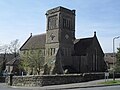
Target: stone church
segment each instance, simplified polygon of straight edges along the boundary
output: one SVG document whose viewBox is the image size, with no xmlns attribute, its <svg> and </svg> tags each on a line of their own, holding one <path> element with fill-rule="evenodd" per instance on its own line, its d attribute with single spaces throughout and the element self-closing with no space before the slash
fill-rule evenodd
<svg viewBox="0 0 120 90">
<path fill-rule="evenodd" d="M 55 8 L 54 8 L 47 11 L 46 14 L 47 22 L 46 28 L 46 32 L 45 34 L 35 35 L 31 35 L 25 43 L 21 46 L 20 51 L 23 52 L 24 52 L 30 49 L 31 46 L 35 48 L 31 48 L 35 50 L 39 48 L 42 49 L 42 50 L 44 54 L 44 59 L 43 59 L 45 62 L 44 66 L 45 66 L 44 70 L 44 74 L 55 74 L 74 73 L 79 73 L 98 72 L 102 72 L 106 71 L 106 64 L 104 60 L 104 54 L 102 49 L 97 38 L 96 33 L 95 31 L 94 34 L 92 37 L 77 39 L 76 40 L 75 33 L 75 10 L 71 10 L 60 6 Z M 45 69 L 48 68 L 49 68 L 49 70 Z"/>
</svg>

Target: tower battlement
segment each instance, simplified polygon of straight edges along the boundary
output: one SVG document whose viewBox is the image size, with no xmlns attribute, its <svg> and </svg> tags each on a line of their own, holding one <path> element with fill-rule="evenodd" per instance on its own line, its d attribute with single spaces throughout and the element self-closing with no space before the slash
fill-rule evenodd
<svg viewBox="0 0 120 90">
<path fill-rule="evenodd" d="M 56 12 L 60 12 L 60 11 L 72 14 L 75 14 L 75 10 L 71 10 L 60 6 L 55 8 L 54 8 L 47 11 L 46 14 L 46 15 L 51 14 Z"/>
</svg>

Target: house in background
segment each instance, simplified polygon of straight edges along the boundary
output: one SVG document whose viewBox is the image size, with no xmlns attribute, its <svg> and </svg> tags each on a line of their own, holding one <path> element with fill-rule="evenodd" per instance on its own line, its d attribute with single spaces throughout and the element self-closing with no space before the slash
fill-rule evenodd
<svg viewBox="0 0 120 90">
<path fill-rule="evenodd" d="M 116 57 L 114 57 L 113 53 L 105 53 L 104 59 L 106 63 L 109 71 L 112 71 L 113 70 L 113 61 L 116 62 Z M 115 60 L 115 61 L 114 61 Z"/>
<path fill-rule="evenodd" d="M 7 74 L 11 74 L 11 73 L 15 75 L 20 75 L 20 73 L 21 73 L 19 68 L 20 56 L 18 56 L 12 59 L 6 63 L 6 67 L 5 72 L 7 72 Z"/>
<path fill-rule="evenodd" d="M 7 54 L 1 53 L 0 56 L 0 74 L 3 75 L 6 68 L 6 63 L 10 61 L 10 60 L 14 58 L 14 55 L 13 54 L 9 54 L 5 53 Z"/>
</svg>

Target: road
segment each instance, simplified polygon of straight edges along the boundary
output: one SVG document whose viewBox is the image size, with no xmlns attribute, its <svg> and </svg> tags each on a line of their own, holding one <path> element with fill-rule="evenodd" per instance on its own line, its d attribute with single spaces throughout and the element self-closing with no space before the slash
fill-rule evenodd
<svg viewBox="0 0 120 90">
<path fill-rule="evenodd" d="M 52 86 L 52 88 L 38 87 L 12 87 L 8 86 L 4 83 L 0 83 L 0 90 L 120 90 L 120 85 L 118 86 L 111 86 L 101 87 L 97 87 L 85 88 L 81 88 L 67 89 L 58 89 L 60 88 L 55 89 L 55 87 L 53 88 Z"/>
<path fill-rule="evenodd" d="M 66 89 L 69 90 L 120 90 L 120 85 L 118 86 L 110 86 L 102 87 L 98 87 L 86 88 L 82 88 L 70 89 Z"/>
<path fill-rule="evenodd" d="M 8 86 L 4 83 L 0 83 L 0 90 L 31 90 L 33 89 L 21 88 L 13 88 L 9 86 Z"/>
</svg>

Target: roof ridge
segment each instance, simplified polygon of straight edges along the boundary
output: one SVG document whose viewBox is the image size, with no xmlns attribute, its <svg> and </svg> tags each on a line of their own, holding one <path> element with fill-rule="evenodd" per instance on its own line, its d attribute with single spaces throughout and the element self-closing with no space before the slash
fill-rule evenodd
<svg viewBox="0 0 120 90">
<path fill-rule="evenodd" d="M 95 37 L 86 37 L 84 38 L 76 38 L 75 40 L 87 39 L 91 39 Z"/>
<path fill-rule="evenodd" d="M 42 36 L 40 35 L 46 35 L 46 33 L 41 33 L 43 34 L 37 34 L 32 36 L 32 37 L 35 36 L 40 36 L 38 35 Z"/>
</svg>

